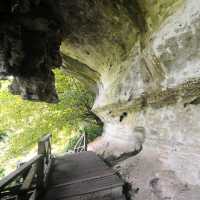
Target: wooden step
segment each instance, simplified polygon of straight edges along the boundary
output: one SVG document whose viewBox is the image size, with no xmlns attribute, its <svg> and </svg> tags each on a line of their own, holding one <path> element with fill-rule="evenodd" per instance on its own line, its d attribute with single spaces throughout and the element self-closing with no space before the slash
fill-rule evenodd
<svg viewBox="0 0 200 200">
<path fill-rule="evenodd" d="M 111 199 L 123 199 L 122 194 L 123 181 L 116 175 L 114 171 L 105 164 L 95 153 L 91 152 L 82 152 L 77 154 L 69 154 L 55 159 L 50 176 L 49 186 L 43 200 L 79 200 L 83 199 L 85 200 L 89 200 L 96 199 L 94 200 Z"/>
<path fill-rule="evenodd" d="M 67 185 L 62 185 L 64 186 L 50 188 L 46 196 L 47 199 L 55 199 L 53 200 L 67 198 L 77 196 L 81 196 L 92 193 L 102 192 L 106 190 L 108 190 L 112 191 L 112 189 L 117 188 L 119 189 L 123 187 L 122 186 L 121 182 L 117 176 L 115 176 L 111 175 L 111 176 L 104 177 L 102 178 L 92 179 L 88 181 L 85 181 Z"/>
</svg>

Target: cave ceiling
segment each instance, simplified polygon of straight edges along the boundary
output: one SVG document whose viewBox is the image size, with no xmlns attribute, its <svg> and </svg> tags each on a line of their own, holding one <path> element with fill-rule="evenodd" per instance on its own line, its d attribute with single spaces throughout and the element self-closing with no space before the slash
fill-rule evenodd
<svg viewBox="0 0 200 200">
<path fill-rule="evenodd" d="M 1 0 L 0 5 L 0 78 L 4 79 L 9 76 L 14 77 L 9 89 L 13 94 L 20 95 L 25 99 L 45 101 L 51 103 L 56 103 L 58 99 L 55 87 L 55 79 L 52 69 L 62 67 L 66 73 L 70 73 L 78 78 L 86 84 L 88 88 L 96 92 L 97 90 L 97 84 L 100 84 L 100 77 L 103 72 L 116 69 L 114 68 L 127 58 L 134 45 L 139 44 L 143 49 L 148 43 L 149 35 L 157 29 L 167 17 L 171 15 L 182 0 L 155 1 L 141 0 L 75 0 L 71 1 L 67 0 Z"/>
</svg>

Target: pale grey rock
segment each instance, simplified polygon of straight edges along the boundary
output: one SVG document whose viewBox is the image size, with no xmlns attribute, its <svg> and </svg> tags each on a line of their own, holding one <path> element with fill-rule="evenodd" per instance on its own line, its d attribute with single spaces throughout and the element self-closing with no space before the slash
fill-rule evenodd
<svg viewBox="0 0 200 200">
<path fill-rule="evenodd" d="M 90 148 L 95 151 L 106 159 L 116 159 L 142 148 L 142 151 L 136 156 L 120 160 L 114 167 L 128 183 L 132 185 L 131 195 L 133 200 L 200 200 L 200 125 L 199 121 L 200 117 L 200 105 L 198 100 L 200 93 L 199 83 L 195 86 L 190 83 L 198 82 L 200 75 L 200 57 L 199 53 L 200 43 L 200 1 L 188 0 L 184 4 L 175 14 L 166 19 L 158 30 L 154 32 L 148 45 L 142 50 L 138 43 L 134 46 L 127 59 L 120 64 L 121 71 L 117 68 L 113 77 L 109 78 L 109 71 L 101 75 L 103 86 L 101 86 L 93 109 L 101 118 L 105 124 L 103 136 L 95 143 Z M 137 127 L 142 127 L 138 132 Z"/>
</svg>

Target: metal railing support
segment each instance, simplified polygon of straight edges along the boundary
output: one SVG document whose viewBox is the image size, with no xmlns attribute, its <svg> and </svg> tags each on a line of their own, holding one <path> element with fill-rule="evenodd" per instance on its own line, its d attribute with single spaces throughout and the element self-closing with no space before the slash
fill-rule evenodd
<svg viewBox="0 0 200 200">
<path fill-rule="evenodd" d="M 76 153 L 80 152 L 87 151 L 87 147 L 88 143 L 87 133 L 85 131 L 80 137 L 76 144 L 74 148 L 74 152 Z"/>
</svg>

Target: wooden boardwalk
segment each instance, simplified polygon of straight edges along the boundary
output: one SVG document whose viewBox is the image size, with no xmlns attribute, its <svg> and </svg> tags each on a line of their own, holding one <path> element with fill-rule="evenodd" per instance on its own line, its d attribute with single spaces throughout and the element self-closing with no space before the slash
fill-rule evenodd
<svg viewBox="0 0 200 200">
<path fill-rule="evenodd" d="M 107 199 L 112 200 L 110 199 L 122 200 L 122 189 L 123 183 L 113 170 L 108 167 L 95 153 L 91 152 L 82 152 L 77 154 L 70 154 L 60 157 L 55 158 L 52 164 L 52 168 L 50 174 L 48 186 L 45 194 L 42 200 L 83 200 L 81 199 L 88 200 Z"/>
<path fill-rule="evenodd" d="M 74 153 L 58 157 L 53 157 L 51 153 L 51 136 L 49 133 L 38 142 L 38 154 L 29 161 L 23 164 L 18 168 L 6 177 L 0 180 L 0 199 L 3 200 L 72 200 L 124 200 L 123 193 L 123 182 L 115 173 L 112 169 L 107 166 L 95 153 L 86 151 L 85 145 L 86 141 L 83 136 L 84 146 L 80 145 L 76 146 Z"/>
</svg>

